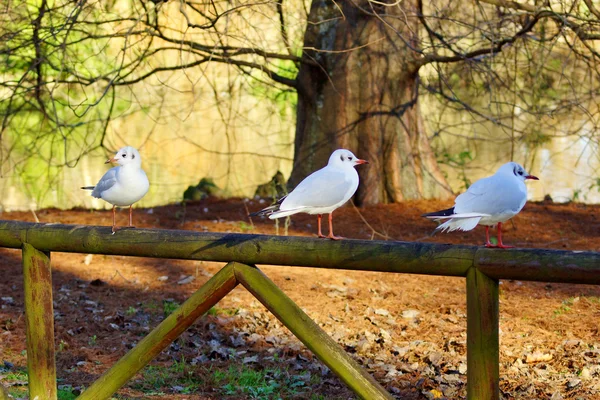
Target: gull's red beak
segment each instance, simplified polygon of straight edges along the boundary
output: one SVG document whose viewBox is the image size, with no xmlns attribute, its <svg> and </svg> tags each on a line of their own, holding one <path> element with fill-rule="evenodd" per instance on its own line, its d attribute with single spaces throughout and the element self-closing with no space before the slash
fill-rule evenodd
<svg viewBox="0 0 600 400">
<path fill-rule="evenodd" d="M 107 160 L 106 159 L 105 164 L 117 162 L 118 161 L 114 158 L 111 158 Z"/>
<path fill-rule="evenodd" d="M 355 163 L 357 165 L 364 164 L 368 164 L 370 163 L 366 160 L 361 159 L 357 159 Z"/>
<path fill-rule="evenodd" d="M 531 175 L 527 175 L 526 177 L 525 175 L 525 179 L 539 180 L 539 178 L 535 176 Z"/>
</svg>

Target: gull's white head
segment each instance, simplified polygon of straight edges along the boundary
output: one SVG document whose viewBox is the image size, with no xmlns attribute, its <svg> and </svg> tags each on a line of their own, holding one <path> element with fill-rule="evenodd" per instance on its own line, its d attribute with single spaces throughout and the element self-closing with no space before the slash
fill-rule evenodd
<svg viewBox="0 0 600 400">
<path fill-rule="evenodd" d="M 525 170 L 523 166 L 515 162 L 509 162 L 500 167 L 497 173 L 510 176 L 514 176 L 518 179 L 522 181 L 529 179 L 536 180 L 540 180 L 535 176 L 531 175 Z"/>
<path fill-rule="evenodd" d="M 351 151 L 344 149 L 338 149 L 333 152 L 330 157 L 328 162 L 328 166 L 332 166 L 340 168 L 352 168 L 357 165 L 363 164 L 367 164 L 368 161 L 361 159 L 357 158 Z"/>
<path fill-rule="evenodd" d="M 107 159 L 106 163 L 114 162 L 122 166 L 129 164 L 132 164 L 140 166 L 141 164 L 141 157 L 137 149 L 130 146 L 126 146 L 118 150 L 113 158 Z"/>
</svg>

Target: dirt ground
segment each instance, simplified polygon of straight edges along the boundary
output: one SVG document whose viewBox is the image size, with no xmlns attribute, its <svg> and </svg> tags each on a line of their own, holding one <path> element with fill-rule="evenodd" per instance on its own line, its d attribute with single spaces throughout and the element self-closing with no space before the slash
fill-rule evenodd
<svg viewBox="0 0 600 400">
<path fill-rule="evenodd" d="M 375 376 L 394 396 L 404 399 L 466 398 L 466 299 L 464 279 L 458 278 L 265 266 L 260 268 L 324 329 Z M 223 399 L 349 399 L 355 396 L 243 288 L 238 287 L 123 388 L 116 398 Z M 214 263 L 78 254 L 52 253 L 58 378 L 61 398 L 70 399 L 96 379 L 169 313 L 224 265 Z M 500 298 L 501 390 L 504 399 L 600 399 L 600 286 L 502 281 Z M 480 227 L 471 232 L 430 235 L 436 224 L 419 216 L 423 213 L 451 206 L 451 202 L 416 201 L 357 209 L 349 205 L 335 212 L 335 233 L 350 238 L 473 244 L 483 244 L 484 232 Z M 504 242 L 521 247 L 600 251 L 600 205 L 531 203 L 505 227 Z M 274 221 L 247 217 L 247 210 L 254 212 L 266 204 L 255 201 L 209 199 L 200 202 L 135 210 L 134 223 L 139 227 L 275 234 Z M 19 251 L 0 249 L 0 380 L 15 397 L 26 398 L 26 371 L 22 268 Z M 0 215 L 4 219 L 72 224 L 110 225 L 110 211 L 62 210 L 49 209 L 38 212 L 13 212 Z M 316 216 L 293 215 L 289 235 L 315 236 Z M 120 225 L 126 223 L 127 213 L 125 209 L 117 214 Z"/>
</svg>

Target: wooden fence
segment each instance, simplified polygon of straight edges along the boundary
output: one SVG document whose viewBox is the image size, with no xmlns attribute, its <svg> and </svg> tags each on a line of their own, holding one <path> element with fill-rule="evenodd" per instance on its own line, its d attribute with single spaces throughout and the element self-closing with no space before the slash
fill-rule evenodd
<svg viewBox="0 0 600 400">
<path fill-rule="evenodd" d="M 375 380 L 254 265 L 262 264 L 466 277 L 467 289 L 467 398 L 471 400 L 499 400 L 499 306 L 498 287 L 499 279 L 531 280 L 549 282 L 600 284 L 600 253 L 533 249 L 500 250 L 481 247 L 408 242 L 347 240 L 333 241 L 313 238 L 239 234 L 209 233 L 176 230 L 136 229 L 121 230 L 112 236 L 110 228 L 80 225 L 38 224 L 15 221 L 0 221 L 0 247 L 22 249 L 26 316 L 27 352 L 30 399 L 53 400 L 57 398 L 50 252 L 69 252 L 226 262 L 225 266 L 103 375 L 80 395 L 78 399 L 107 399 L 206 312 L 240 283 L 260 301 L 360 397 L 366 399 L 392 399 L 391 395 Z M 1 388 L 0 399 L 6 398 Z"/>
</svg>

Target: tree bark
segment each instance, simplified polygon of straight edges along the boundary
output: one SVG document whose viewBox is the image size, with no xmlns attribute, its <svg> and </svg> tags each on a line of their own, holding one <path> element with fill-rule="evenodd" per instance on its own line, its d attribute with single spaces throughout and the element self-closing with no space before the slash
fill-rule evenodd
<svg viewBox="0 0 600 400">
<path fill-rule="evenodd" d="M 330 153 L 337 148 L 347 148 L 354 151 L 358 157 L 368 159 L 371 165 L 358 168 L 361 180 L 356 199 L 357 204 L 374 204 L 421 198 L 444 198 L 452 194 L 438 166 L 425 132 L 418 101 L 418 80 L 420 54 L 416 51 L 418 26 L 416 0 L 406 0 L 395 6 L 385 7 L 363 0 L 349 1 L 313 0 L 304 40 L 304 58 L 318 62 L 319 66 L 313 66 L 303 63 L 298 74 L 298 99 L 294 165 L 289 184 L 295 186 L 310 173 L 326 165 Z"/>
</svg>

